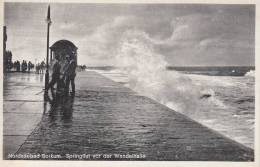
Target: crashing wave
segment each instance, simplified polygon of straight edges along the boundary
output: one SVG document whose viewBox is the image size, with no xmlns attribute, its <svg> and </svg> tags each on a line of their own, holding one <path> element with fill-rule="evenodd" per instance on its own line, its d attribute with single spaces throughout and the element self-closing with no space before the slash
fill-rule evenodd
<svg viewBox="0 0 260 167">
<path fill-rule="evenodd" d="M 202 85 L 197 85 L 190 77 L 186 76 L 179 72 L 175 71 L 167 71 L 166 67 L 168 64 L 164 58 L 164 56 L 158 53 L 154 49 L 154 41 L 150 40 L 143 32 L 133 31 L 127 31 L 122 37 L 117 52 L 116 59 L 118 66 L 124 67 L 124 72 L 129 78 L 129 87 L 139 93 L 146 96 L 151 98 L 177 111 L 185 113 L 191 111 L 196 113 L 197 110 L 201 110 L 201 107 L 205 106 L 206 109 L 211 105 L 220 105 L 215 103 L 215 102 L 219 103 L 219 101 L 215 99 L 213 90 L 205 90 L 205 87 Z M 206 98 L 201 99 L 201 97 L 205 97 L 206 95 L 208 100 L 205 100 Z"/>
<path fill-rule="evenodd" d="M 255 77 L 255 70 L 251 70 L 244 75 L 250 77 Z"/>
</svg>

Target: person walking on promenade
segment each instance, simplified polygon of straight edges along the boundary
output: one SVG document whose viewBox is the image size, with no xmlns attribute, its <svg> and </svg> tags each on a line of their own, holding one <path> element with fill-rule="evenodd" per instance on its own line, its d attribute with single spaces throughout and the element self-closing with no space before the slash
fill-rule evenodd
<svg viewBox="0 0 260 167">
<path fill-rule="evenodd" d="M 60 73 L 61 65 L 59 63 L 59 57 L 57 54 L 55 57 L 55 62 L 53 66 L 53 69 L 52 76 L 51 80 L 47 86 L 45 91 L 46 95 L 48 95 L 48 91 L 50 87 L 51 88 L 51 92 L 54 99 L 55 96 L 54 91 L 54 85 L 57 84 L 57 88 L 59 86 L 60 78 Z"/>
<path fill-rule="evenodd" d="M 65 94 L 68 95 L 69 93 L 69 89 L 71 83 L 71 88 L 72 90 L 71 95 L 74 96 L 75 94 L 75 85 L 76 69 L 76 63 L 72 56 L 67 55 L 66 57 L 67 63 L 66 68 L 64 74 L 65 72 L 65 92 L 66 90 Z"/>
</svg>

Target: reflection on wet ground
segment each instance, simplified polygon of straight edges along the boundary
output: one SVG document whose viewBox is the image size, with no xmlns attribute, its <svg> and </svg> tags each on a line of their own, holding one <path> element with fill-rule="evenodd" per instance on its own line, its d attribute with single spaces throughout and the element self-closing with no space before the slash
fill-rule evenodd
<svg viewBox="0 0 260 167">
<path fill-rule="evenodd" d="M 48 99 L 44 101 L 44 116 L 48 115 L 49 123 L 51 124 L 57 120 L 58 120 L 67 124 L 71 124 L 72 120 L 73 110 L 74 97 L 73 96 L 69 96 L 65 98 L 59 98 L 55 100 L 51 100 L 49 97 Z M 48 105 L 50 105 L 50 109 L 48 110 L 47 104 Z"/>
<path fill-rule="evenodd" d="M 36 95 L 42 88 L 42 82 L 35 82 L 35 87 L 38 83 L 38 89 L 29 89 L 24 92 L 23 87 L 15 87 L 15 85 L 32 85 L 35 79 L 30 79 L 30 82 L 25 83 L 22 79 L 15 79 L 11 77 L 6 79 L 5 88 L 5 112 L 4 117 L 8 117 L 8 113 L 13 111 L 9 100 L 25 100 L 27 104 L 25 94 L 30 94 L 33 101 L 41 96 L 40 105 L 34 106 L 32 110 L 38 109 L 37 125 L 28 123 L 32 128 L 27 136 L 15 151 L 18 154 L 46 154 L 61 155 L 56 159 L 67 159 L 66 154 L 88 154 L 93 155 L 97 154 L 144 155 L 142 159 L 134 158 L 120 158 L 113 156 L 108 159 L 101 157 L 98 159 L 92 158 L 84 160 L 183 160 L 214 160 L 249 161 L 253 160 L 253 150 L 245 147 L 231 140 L 224 137 L 180 114 L 146 97 L 138 95 L 129 89 L 102 76 L 94 72 L 84 72 L 78 74 L 76 80 L 76 92 L 75 97 L 62 98 L 54 100 L 50 98 L 46 101 L 43 101 L 43 94 Z M 9 120 L 4 121 L 4 128 L 11 127 L 21 121 L 26 125 L 28 120 L 35 118 L 31 115 L 19 121 Z M 4 146 L 13 138 L 5 134 Z M 15 111 L 27 114 L 32 111 L 28 106 L 27 110 Z M 8 125 L 8 121 L 14 121 L 12 125 Z M 18 91 L 12 91 L 14 86 Z M 45 158 L 40 159 L 52 159 L 51 157 Z M 5 151 L 8 152 L 7 146 Z"/>
</svg>

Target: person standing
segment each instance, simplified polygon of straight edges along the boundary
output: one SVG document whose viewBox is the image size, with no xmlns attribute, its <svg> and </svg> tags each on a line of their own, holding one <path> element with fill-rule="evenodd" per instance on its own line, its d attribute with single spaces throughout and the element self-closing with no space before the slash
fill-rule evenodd
<svg viewBox="0 0 260 167">
<path fill-rule="evenodd" d="M 57 54 L 55 57 L 55 61 L 53 65 L 53 69 L 52 76 L 51 80 L 47 86 L 45 92 L 47 96 L 49 88 L 51 88 L 52 96 L 55 97 L 54 92 L 54 85 L 57 84 L 57 88 L 60 81 L 60 75 L 61 65 L 59 63 L 59 57 Z"/>
<path fill-rule="evenodd" d="M 25 61 L 25 67 L 24 72 L 26 72 L 28 67 L 27 61 Z"/>
<path fill-rule="evenodd" d="M 17 71 L 17 61 L 15 61 L 13 65 L 14 70 Z"/>
<path fill-rule="evenodd" d="M 67 63 L 68 63 L 66 68 L 65 71 L 65 92 L 67 96 L 69 93 L 70 84 L 71 86 L 72 91 L 71 94 L 73 96 L 75 96 L 75 85 L 76 69 L 76 63 L 72 56 L 67 55 L 66 57 Z"/>
<path fill-rule="evenodd" d="M 17 72 L 21 72 L 20 71 L 21 66 L 20 61 L 17 61 Z"/>
<path fill-rule="evenodd" d="M 40 73 L 44 73 L 45 67 L 46 65 L 44 61 L 42 61 L 40 65 Z"/>
<path fill-rule="evenodd" d="M 36 64 L 35 69 L 36 69 L 36 73 L 39 74 L 39 69 L 40 65 L 38 64 Z"/>
<path fill-rule="evenodd" d="M 30 60 L 28 63 L 28 72 L 30 72 L 30 70 L 31 70 L 33 65 L 32 64 Z"/>
<path fill-rule="evenodd" d="M 28 71 L 29 72 L 30 72 L 31 64 L 29 60 L 28 65 L 28 69 L 27 67 Z"/>
<path fill-rule="evenodd" d="M 25 72 L 26 70 L 26 64 L 25 60 L 23 60 L 22 65 L 22 72 Z"/>
</svg>

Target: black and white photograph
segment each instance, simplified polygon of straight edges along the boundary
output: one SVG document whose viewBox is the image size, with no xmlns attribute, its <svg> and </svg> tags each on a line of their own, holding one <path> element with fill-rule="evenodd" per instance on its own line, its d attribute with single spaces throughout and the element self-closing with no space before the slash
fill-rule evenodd
<svg viewBox="0 0 260 167">
<path fill-rule="evenodd" d="M 159 3 L 76 3 L 70 2 L 3 2 L 3 96 L 3 160 L 13 161 L 26 160 L 58 161 L 62 160 L 71 161 L 186 161 L 245 162 L 255 162 L 255 152 L 256 107 L 255 102 L 256 93 L 255 72 L 255 44 L 256 4 Z"/>
</svg>

